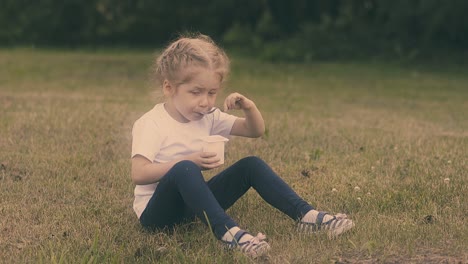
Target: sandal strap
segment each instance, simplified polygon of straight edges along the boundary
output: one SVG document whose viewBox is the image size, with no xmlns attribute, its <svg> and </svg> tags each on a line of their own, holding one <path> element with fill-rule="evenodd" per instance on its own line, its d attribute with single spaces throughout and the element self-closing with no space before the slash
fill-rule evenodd
<svg viewBox="0 0 468 264">
<path fill-rule="evenodd" d="M 340 214 L 332 215 L 326 212 L 319 212 L 315 222 L 302 222 L 302 221 L 298 223 L 298 231 L 308 233 L 313 233 L 318 232 L 322 230 L 327 230 L 331 237 L 336 236 L 352 228 L 354 225 L 352 221 L 347 219 L 347 214 Z M 330 215 L 331 217 L 329 220 L 324 222 L 325 215 Z"/>
<path fill-rule="evenodd" d="M 331 224 L 333 221 L 337 220 L 336 216 L 325 222 L 323 222 L 325 215 L 330 215 L 329 213 L 324 211 L 320 211 L 317 216 L 316 220 L 314 223 L 308 222 L 300 222 L 298 227 L 300 228 L 298 229 L 302 229 L 305 231 L 310 230 L 308 231 L 316 232 L 320 230 L 327 225 Z"/>
<path fill-rule="evenodd" d="M 240 229 L 242 230 L 240 230 L 235 234 L 233 239 L 231 243 L 234 243 L 234 245 L 238 244 L 241 238 L 246 234 L 248 234 L 248 232 L 244 230 Z"/>
<path fill-rule="evenodd" d="M 270 248 L 269 244 L 265 241 L 266 237 L 264 234 L 260 233 L 253 237 L 249 240 L 241 243 L 239 243 L 240 239 L 246 234 L 250 234 L 244 230 L 239 230 L 233 237 L 232 241 L 228 242 L 223 240 L 223 242 L 229 250 L 237 248 L 242 252 L 250 256 L 255 257 L 265 254 Z"/>
<path fill-rule="evenodd" d="M 244 230 L 240 229 L 242 230 L 237 231 L 233 238 L 230 242 L 224 241 L 222 242 L 228 245 L 226 246 L 231 249 L 234 248 L 239 245 L 239 242 L 242 237 L 246 234 L 248 234 L 248 232 Z"/>
<path fill-rule="evenodd" d="M 266 237 L 263 233 L 259 233 L 251 238 L 251 239 L 241 243 L 239 243 L 240 239 L 246 234 L 251 234 L 244 230 L 239 230 L 233 237 L 232 241 L 229 242 L 221 240 L 225 245 L 228 250 L 238 249 L 246 255 L 254 258 L 265 255 L 270 249 L 269 244 L 265 241 Z"/>
<path fill-rule="evenodd" d="M 263 250 L 266 246 L 266 248 L 270 248 L 269 247 L 268 243 L 264 241 L 266 237 L 263 233 L 258 233 L 258 234 L 248 241 L 241 243 L 238 244 L 242 252 L 249 254 L 255 253 L 253 254 L 257 256 L 259 250 Z"/>
<path fill-rule="evenodd" d="M 327 225 L 331 224 L 333 221 L 337 221 L 338 219 L 337 220 L 336 216 L 333 216 L 331 219 L 321 224 L 322 225 L 324 226 Z"/>
<path fill-rule="evenodd" d="M 321 211 L 320 211 L 317 216 L 315 223 L 317 225 L 321 225 L 323 221 L 324 216 L 328 214 L 327 212 Z"/>
</svg>

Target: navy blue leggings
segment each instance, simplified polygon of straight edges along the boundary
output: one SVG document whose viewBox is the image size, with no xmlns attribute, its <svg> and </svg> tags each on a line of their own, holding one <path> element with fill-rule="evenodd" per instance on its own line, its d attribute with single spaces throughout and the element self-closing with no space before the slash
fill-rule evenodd
<svg viewBox="0 0 468 264">
<path fill-rule="evenodd" d="M 190 161 L 182 161 L 174 165 L 160 181 L 156 190 L 140 218 L 142 226 L 149 229 L 171 228 L 175 225 L 192 219 L 196 216 L 206 224 L 208 220 L 216 237 L 220 239 L 228 230 L 238 224 L 224 212 L 230 207 L 252 186 L 264 200 L 296 221 L 314 207 L 303 200 L 262 160 L 256 157 L 245 157 L 209 180 L 205 182 L 200 168 L 194 163 Z"/>
</svg>

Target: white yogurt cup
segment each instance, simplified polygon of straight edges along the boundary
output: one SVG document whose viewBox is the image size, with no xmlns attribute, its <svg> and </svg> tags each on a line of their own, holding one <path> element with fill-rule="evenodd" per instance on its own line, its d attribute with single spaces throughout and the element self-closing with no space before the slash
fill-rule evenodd
<svg viewBox="0 0 468 264">
<path fill-rule="evenodd" d="M 212 135 L 214 136 L 209 136 L 202 138 L 203 142 L 203 152 L 213 152 L 217 153 L 217 157 L 220 158 L 219 164 L 224 164 L 224 152 L 225 142 L 226 142 L 230 140 L 226 138 L 218 135 Z"/>
</svg>

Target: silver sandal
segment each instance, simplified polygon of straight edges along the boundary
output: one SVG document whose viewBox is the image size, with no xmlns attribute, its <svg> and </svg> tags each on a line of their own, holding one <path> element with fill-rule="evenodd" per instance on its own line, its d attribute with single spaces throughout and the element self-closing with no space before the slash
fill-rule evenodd
<svg viewBox="0 0 468 264">
<path fill-rule="evenodd" d="M 231 250 L 232 249 L 239 249 L 243 253 L 249 257 L 256 258 L 267 254 L 270 249 L 270 245 L 265 241 L 266 237 L 263 233 L 259 233 L 251 239 L 245 242 L 239 243 L 237 242 L 246 234 L 250 234 L 244 230 L 239 230 L 234 236 L 233 240 L 231 242 L 221 241 L 225 243 L 227 248 Z"/>
<path fill-rule="evenodd" d="M 341 234 L 353 228 L 354 224 L 352 220 L 348 219 L 345 214 L 337 214 L 331 219 L 323 223 L 323 217 L 329 213 L 326 212 L 319 212 L 315 223 L 299 221 L 297 230 L 303 233 L 310 234 L 317 233 L 322 231 L 326 231 L 329 237 L 332 238 L 336 237 Z"/>
</svg>

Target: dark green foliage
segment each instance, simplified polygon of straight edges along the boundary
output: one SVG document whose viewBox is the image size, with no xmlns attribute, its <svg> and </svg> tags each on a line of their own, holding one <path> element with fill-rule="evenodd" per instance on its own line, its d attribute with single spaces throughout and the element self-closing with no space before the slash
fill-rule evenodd
<svg viewBox="0 0 468 264">
<path fill-rule="evenodd" d="M 464 13 L 468 8 L 468 2 L 463 0 L 444 1 L 440 0 L 410 1 L 344 0 L 238 0 L 201 0 L 197 1 L 181 0 L 176 1 L 162 0 L 89 0 L 85 1 L 71 0 L 39 0 L 35 1 L 13 0 L 1 0 L 0 5 L 0 45 L 47 45 L 71 47 L 82 45 L 92 45 L 159 46 L 176 37 L 178 33 L 186 31 L 198 31 L 212 36 L 215 40 L 223 41 L 226 46 L 251 52 L 264 59 L 277 60 L 307 61 L 313 59 L 342 58 L 389 53 L 404 57 L 416 57 L 436 51 L 447 51 L 466 52 L 468 48 L 468 17 Z"/>
</svg>

